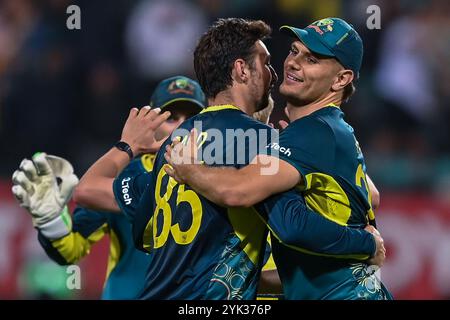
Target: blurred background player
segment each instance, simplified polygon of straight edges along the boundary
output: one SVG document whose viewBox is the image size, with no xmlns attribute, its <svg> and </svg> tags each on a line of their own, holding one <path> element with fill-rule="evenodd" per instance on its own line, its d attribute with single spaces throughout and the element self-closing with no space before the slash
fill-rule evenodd
<svg viewBox="0 0 450 320">
<path fill-rule="evenodd" d="M 70 199 L 71 190 L 77 182 L 73 175 L 73 170 L 69 162 L 63 159 L 41 153 L 33 156 L 32 161 L 24 159 L 21 164 L 19 170 L 14 173 L 13 178 L 14 185 L 13 192 L 23 207 L 30 211 L 33 219 L 33 225 L 37 228 L 39 241 L 49 257 L 60 265 L 68 265 L 76 263 L 90 253 L 91 246 L 101 240 L 107 234 L 110 240 L 110 245 L 106 279 L 102 296 L 103 299 L 136 299 L 144 287 L 146 271 L 151 261 L 150 255 L 135 249 L 131 234 L 131 226 L 125 215 L 91 210 L 78 206 L 71 217 L 66 206 L 61 213 L 61 205 Z M 197 82 L 189 78 L 181 76 L 176 76 L 161 81 L 155 89 L 150 101 L 151 107 L 170 112 L 170 117 L 160 125 L 155 134 L 158 140 L 165 138 L 182 122 L 201 111 L 206 103 L 205 97 Z M 155 154 L 147 153 L 135 158 L 124 170 L 129 176 L 152 171 Z M 62 195 L 53 208 L 50 197 L 56 195 L 51 193 L 52 185 L 56 176 L 60 178 L 59 194 Z M 111 195 L 93 187 L 87 192 L 93 192 L 95 196 L 105 202 L 110 200 Z M 43 200 L 48 201 L 38 208 L 31 198 L 37 197 L 40 191 L 48 192 Z M 33 207 L 29 206 L 33 201 Z"/>
<path fill-rule="evenodd" d="M 362 40 L 352 26 L 338 18 L 326 18 L 313 23 L 304 30 L 286 26 L 281 29 L 293 34 L 295 38 L 284 64 L 284 78 L 279 91 L 288 100 L 287 109 L 291 123 L 281 134 L 279 142 L 269 144 L 268 148 L 279 151 L 272 155 L 258 155 L 250 165 L 238 170 L 234 168 L 215 168 L 193 165 L 192 152 L 184 158 L 176 158 L 197 146 L 193 142 L 184 147 L 178 141 L 174 142 L 179 153 L 173 153 L 169 146 L 166 156 L 173 168 L 166 171 L 180 183 L 186 183 L 212 201 L 230 206 L 251 206 L 274 194 L 297 187 L 302 191 L 309 208 L 330 220 L 339 224 L 364 229 L 368 223 L 374 224 L 374 214 L 371 204 L 371 195 L 366 177 L 366 169 L 362 152 L 350 126 L 344 120 L 340 107 L 354 92 L 353 80 L 358 78 L 362 61 L 363 49 Z M 298 247 L 293 247 L 284 241 L 283 233 L 301 233 L 297 225 L 286 218 L 281 229 L 275 230 L 271 227 L 273 238 L 273 253 L 283 285 L 284 294 L 289 299 L 390 299 L 390 294 L 367 264 L 350 257 L 340 259 L 312 254 Z M 276 196 L 259 207 L 266 221 L 288 215 L 283 206 L 278 206 Z M 278 170 L 269 175 L 261 175 L 264 165 L 268 163 L 277 164 Z M 176 161 L 168 158 L 173 155 Z M 381 253 L 384 261 L 384 248 Z"/>
</svg>

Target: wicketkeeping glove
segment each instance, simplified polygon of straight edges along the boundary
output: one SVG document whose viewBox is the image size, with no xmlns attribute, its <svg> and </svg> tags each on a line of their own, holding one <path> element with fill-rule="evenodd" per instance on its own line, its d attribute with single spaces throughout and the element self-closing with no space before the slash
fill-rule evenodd
<svg viewBox="0 0 450 320">
<path fill-rule="evenodd" d="M 36 153 L 31 160 L 27 159 L 22 160 L 19 169 L 15 171 L 12 177 L 13 183 L 12 191 L 21 206 L 28 210 L 32 217 L 33 225 L 41 231 L 43 235 L 50 239 L 56 239 L 68 234 L 71 230 L 71 219 L 66 204 L 70 200 L 73 190 L 78 182 L 78 178 L 73 172 L 73 168 L 69 161 L 62 158 L 42 153 Z"/>
</svg>

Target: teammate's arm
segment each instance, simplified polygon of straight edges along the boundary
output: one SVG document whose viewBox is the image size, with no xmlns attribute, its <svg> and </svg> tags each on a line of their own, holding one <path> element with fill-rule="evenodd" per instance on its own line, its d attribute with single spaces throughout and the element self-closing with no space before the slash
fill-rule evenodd
<svg viewBox="0 0 450 320">
<path fill-rule="evenodd" d="M 91 211 L 78 207 L 74 212 L 73 217 L 72 230 L 67 234 L 62 237 L 52 237 L 38 229 L 38 239 L 40 244 L 50 258 L 54 261 L 61 265 L 67 265 L 76 263 L 81 259 L 90 253 L 91 246 L 103 238 L 103 237 L 108 231 L 107 219 L 105 214 L 103 213 Z"/>
<path fill-rule="evenodd" d="M 120 210 L 114 197 L 113 188 L 114 179 L 131 160 L 127 153 L 113 147 L 107 153 L 94 163 L 82 177 L 74 193 L 74 200 L 79 204 L 86 208 L 100 210 L 119 212 Z M 160 109 L 158 108 L 152 110 L 147 106 L 140 109 L 132 108 L 123 129 L 121 139 L 129 145 L 134 155 L 153 152 L 158 150 L 163 141 L 155 141 L 154 136 L 154 131 L 165 121 L 169 118 L 171 112 L 165 112 L 159 115 Z"/>
<path fill-rule="evenodd" d="M 197 134 L 194 128 L 186 145 L 174 140 L 173 146 L 166 146 L 165 160 L 172 166 L 165 169 L 167 173 L 180 183 L 187 184 L 211 201 L 217 204 L 228 207 L 250 207 L 271 195 L 288 190 L 302 182 L 302 177 L 296 168 L 290 164 L 278 158 L 268 155 L 257 155 L 251 164 L 240 169 L 228 167 L 211 167 L 199 165 L 196 157 L 198 150 L 196 143 L 197 139 Z"/>
<path fill-rule="evenodd" d="M 371 195 L 371 201 L 372 209 L 375 210 L 379 207 L 380 203 L 380 194 L 374 183 L 370 177 L 368 176 L 370 175 L 366 175 L 367 180 L 368 184 L 369 191 Z"/>
<path fill-rule="evenodd" d="M 364 230 L 351 228 L 339 225 L 312 211 L 307 208 L 304 198 L 293 190 L 286 192 L 270 197 L 256 206 L 258 211 L 276 239 L 283 244 L 295 250 L 311 254 L 347 258 L 349 257 L 360 260 L 365 260 L 378 254 L 382 254 L 381 250 L 385 250 L 381 238 Z M 376 261 L 376 264 L 384 262 L 383 258 Z"/>
<path fill-rule="evenodd" d="M 112 148 L 92 165 L 80 180 L 80 184 L 76 187 L 73 198 L 78 204 L 90 209 L 117 212 L 121 212 L 115 200 L 112 187 L 115 176 L 128 164 L 130 160 L 127 154 L 115 148 Z"/>
<path fill-rule="evenodd" d="M 265 169 L 260 163 L 256 162 L 240 169 L 225 167 L 216 168 L 199 165 L 174 165 L 169 158 L 167 161 L 172 165 L 173 169 L 167 167 L 166 172 L 180 183 L 185 183 L 214 203 L 227 207 L 250 207 L 268 197 L 269 196 L 292 188 L 300 182 L 301 177 L 298 171 L 288 163 L 271 156 L 258 156 L 254 161 L 279 162 L 279 168 L 276 173 L 269 175 L 264 175 L 260 173 Z"/>
</svg>

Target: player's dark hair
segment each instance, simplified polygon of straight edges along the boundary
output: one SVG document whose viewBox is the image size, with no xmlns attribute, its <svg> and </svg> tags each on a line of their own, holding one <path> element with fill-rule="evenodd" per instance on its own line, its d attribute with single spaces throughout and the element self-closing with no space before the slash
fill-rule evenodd
<svg viewBox="0 0 450 320">
<path fill-rule="evenodd" d="M 346 103 L 355 92 L 356 91 L 356 87 L 354 85 L 352 81 L 351 83 L 350 83 L 344 87 L 342 99 L 342 102 Z"/>
<path fill-rule="evenodd" d="M 214 98 L 220 92 L 232 85 L 232 80 L 231 73 L 235 60 L 240 58 L 253 67 L 255 42 L 259 40 L 263 40 L 271 34 L 271 27 L 261 20 L 254 21 L 237 18 L 218 19 L 200 39 L 194 53 L 194 67 L 197 78 L 207 98 Z"/>
</svg>

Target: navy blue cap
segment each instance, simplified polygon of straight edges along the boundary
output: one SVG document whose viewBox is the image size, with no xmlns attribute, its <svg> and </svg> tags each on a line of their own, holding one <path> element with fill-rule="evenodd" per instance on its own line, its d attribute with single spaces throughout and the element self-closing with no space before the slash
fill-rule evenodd
<svg viewBox="0 0 450 320">
<path fill-rule="evenodd" d="M 281 26 L 280 31 L 300 39 L 305 46 L 313 52 L 326 56 L 335 57 L 345 68 L 353 71 L 355 75 L 355 79 L 359 77 L 359 71 L 361 67 L 363 54 L 363 43 L 361 38 L 352 25 L 339 18 L 326 18 L 314 22 L 303 29 L 287 26 Z"/>
<path fill-rule="evenodd" d="M 200 112 L 207 104 L 207 102 L 204 94 L 199 84 L 195 81 L 189 78 L 182 76 L 175 76 L 161 81 L 156 87 L 150 100 L 150 105 L 153 109 L 158 107 L 162 109 L 176 102 L 182 101 L 186 101 L 198 106 Z"/>
</svg>

